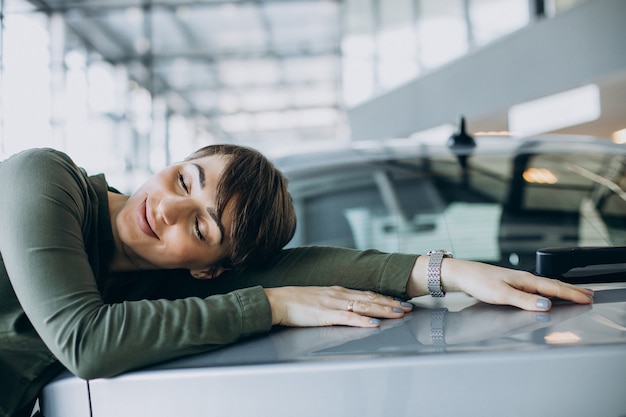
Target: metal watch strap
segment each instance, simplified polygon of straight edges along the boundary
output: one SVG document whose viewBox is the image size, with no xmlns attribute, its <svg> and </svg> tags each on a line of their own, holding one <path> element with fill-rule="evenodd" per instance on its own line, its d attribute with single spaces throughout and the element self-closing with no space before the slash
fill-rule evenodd
<svg viewBox="0 0 626 417">
<path fill-rule="evenodd" d="M 432 343 L 434 347 L 439 348 L 445 347 L 446 344 L 445 339 L 445 320 L 448 309 L 446 308 L 437 308 L 431 311 L 431 337 Z"/>
<path fill-rule="evenodd" d="M 428 252 L 429 260 L 427 274 L 427 282 L 429 291 L 432 297 L 444 297 L 445 293 L 441 285 L 441 266 L 443 258 L 448 257 L 453 257 L 452 253 L 444 250 L 432 250 Z"/>
</svg>

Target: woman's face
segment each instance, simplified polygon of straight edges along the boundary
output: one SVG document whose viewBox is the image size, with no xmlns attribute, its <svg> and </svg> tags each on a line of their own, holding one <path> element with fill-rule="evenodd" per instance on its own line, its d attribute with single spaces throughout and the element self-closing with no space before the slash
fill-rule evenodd
<svg viewBox="0 0 626 417">
<path fill-rule="evenodd" d="M 223 156 L 213 155 L 179 163 L 162 170 L 151 178 L 127 200 L 116 219 L 117 233 L 125 253 L 135 264 L 145 268 L 185 268 L 193 271 L 204 270 L 211 265 L 216 264 L 226 255 L 230 247 L 231 206 L 227 205 L 220 220 L 216 212 L 216 188 L 226 162 Z"/>
</svg>

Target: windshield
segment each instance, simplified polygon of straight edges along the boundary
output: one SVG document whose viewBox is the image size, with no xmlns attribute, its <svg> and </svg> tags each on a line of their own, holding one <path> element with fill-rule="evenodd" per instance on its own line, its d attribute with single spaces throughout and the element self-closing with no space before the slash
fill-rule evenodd
<svg viewBox="0 0 626 417">
<path fill-rule="evenodd" d="M 424 253 L 431 249 L 443 248 L 452 250 L 457 257 L 532 270 L 535 264 L 535 251 L 540 248 L 555 246 L 593 246 L 626 245 L 626 227 L 625 156 L 599 153 L 562 152 L 558 153 L 521 153 L 514 155 L 474 155 L 461 162 L 453 155 L 386 160 L 382 162 L 353 164 L 339 168 L 326 169 L 291 182 L 292 192 L 299 216 L 298 230 L 292 245 L 329 245 L 397 252 Z"/>
</svg>

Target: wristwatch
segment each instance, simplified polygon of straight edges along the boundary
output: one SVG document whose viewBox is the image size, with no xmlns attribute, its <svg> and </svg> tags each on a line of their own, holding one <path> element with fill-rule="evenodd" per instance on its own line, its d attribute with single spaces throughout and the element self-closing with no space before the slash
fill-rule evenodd
<svg viewBox="0 0 626 417">
<path fill-rule="evenodd" d="M 453 258 L 453 254 L 451 252 L 443 250 L 432 250 L 427 253 L 429 260 L 427 272 L 427 282 L 429 291 L 432 297 L 444 297 L 445 293 L 441 285 L 441 266 L 443 258 Z"/>
</svg>

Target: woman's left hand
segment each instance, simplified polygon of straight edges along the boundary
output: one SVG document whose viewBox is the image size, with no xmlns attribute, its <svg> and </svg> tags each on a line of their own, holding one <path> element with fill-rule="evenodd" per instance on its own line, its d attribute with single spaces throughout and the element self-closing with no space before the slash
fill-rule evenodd
<svg viewBox="0 0 626 417">
<path fill-rule="evenodd" d="M 482 263 L 451 258 L 445 258 L 442 263 L 441 270 L 441 284 L 445 291 L 462 291 L 484 302 L 495 304 L 506 304 L 516 306 L 525 310 L 536 311 L 548 311 L 551 307 L 551 300 L 547 297 L 555 297 L 581 304 L 591 304 L 593 300 L 593 291 L 562 282 L 558 280 L 540 277 L 534 275 L 528 272 L 505 268 Z M 411 297 L 427 294 L 426 276 L 428 256 L 420 256 L 415 264 L 406 290 Z"/>
</svg>

